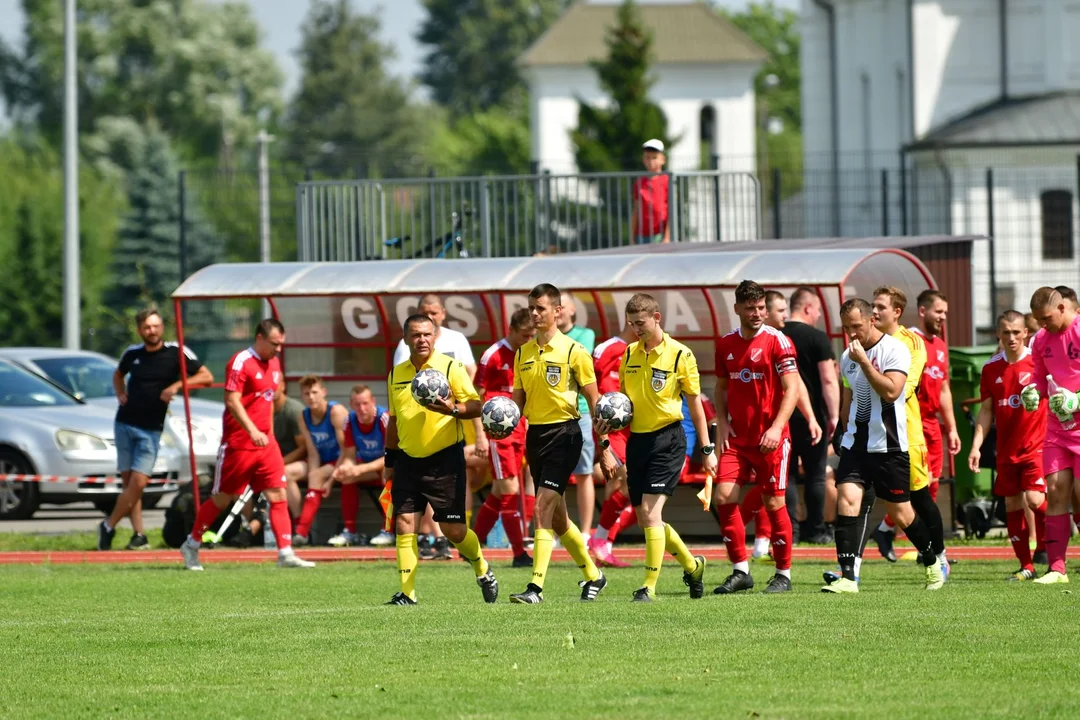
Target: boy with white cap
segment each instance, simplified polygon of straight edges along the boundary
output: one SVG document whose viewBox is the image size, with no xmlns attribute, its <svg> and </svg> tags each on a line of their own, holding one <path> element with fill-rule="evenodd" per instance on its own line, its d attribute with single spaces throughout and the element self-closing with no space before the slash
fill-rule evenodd
<svg viewBox="0 0 1080 720">
<path fill-rule="evenodd" d="M 650 139 L 643 144 L 643 165 L 649 174 L 635 180 L 633 187 L 633 200 L 634 206 L 631 221 L 631 236 L 635 244 L 670 243 L 670 227 L 668 221 L 669 178 L 663 171 L 666 160 L 664 143 L 658 139 Z"/>
</svg>

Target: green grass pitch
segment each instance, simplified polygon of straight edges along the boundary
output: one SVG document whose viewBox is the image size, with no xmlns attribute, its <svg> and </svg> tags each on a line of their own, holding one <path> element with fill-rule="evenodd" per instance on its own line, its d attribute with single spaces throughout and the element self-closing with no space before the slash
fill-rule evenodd
<svg viewBox="0 0 1080 720">
<path fill-rule="evenodd" d="M 188 573 L 175 566 L 9 566 L 0 568 L 0 665 L 4 675 L 0 717 L 361 718 L 616 718 L 1080 717 L 1080 587 L 1005 583 L 1010 562 L 958 562 L 947 587 L 936 593 L 923 592 L 920 569 L 911 564 L 867 563 L 859 596 L 820 595 L 822 563 L 796 564 L 793 594 L 687 598 L 678 566 L 666 562 L 655 604 L 630 604 L 641 570 L 608 571 L 610 585 L 595 604 L 579 603 L 576 568 L 552 566 L 542 607 L 510 605 L 508 595 L 523 589 L 530 572 L 495 566 L 502 590 L 498 605 L 483 605 L 469 567 L 458 562 L 421 564 L 418 573 L 419 608 L 381 606 L 397 590 L 395 566 L 387 563 L 327 563 L 308 571 L 279 571 L 271 565 L 208 565 L 204 573 Z M 727 565 L 713 562 L 706 577 L 707 594 L 727 573 Z M 772 568 L 754 566 L 758 589 L 763 588 Z"/>
</svg>

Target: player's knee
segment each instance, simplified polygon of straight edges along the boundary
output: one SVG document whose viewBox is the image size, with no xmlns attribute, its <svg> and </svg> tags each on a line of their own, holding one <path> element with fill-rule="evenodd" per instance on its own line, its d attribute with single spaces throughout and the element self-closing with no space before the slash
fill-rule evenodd
<svg viewBox="0 0 1080 720">
<path fill-rule="evenodd" d="M 234 500 L 234 496 L 227 493 L 218 493 L 213 495 L 211 499 L 215 506 L 221 509 L 229 506 Z"/>
<path fill-rule="evenodd" d="M 286 493 L 284 488 L 272 488 L 262 491 L 268 502 L 284 502 L 286 499 Z"/>
<path fill-rule="evenodd" d="M 465 539 L 467 532 L 466 526 L 462 523 L 439 523 L 441 529 L 443 533 L 451 542 L 456 544 L 460 543 Z"/>
<path fill-rule="evenodd" d="M 784 495 L 780 495 L 778 496 L 768 496 L 764 497 L 764 504 L 767 510 L 772 511 L 776 511 L 786 506 L 786 499 Z"/>
</svg>

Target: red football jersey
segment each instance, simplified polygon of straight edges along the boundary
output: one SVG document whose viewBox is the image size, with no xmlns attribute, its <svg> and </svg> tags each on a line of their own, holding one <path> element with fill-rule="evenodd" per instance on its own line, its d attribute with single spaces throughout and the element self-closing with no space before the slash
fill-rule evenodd
<svg viewBox="0 0 1080 720">
<path fill-rule="evenodd" d="M 516 353 L 505 339 L 501 339 L 486 350 L 482 356 L 474 380 L 475 388 L 483 388 L 485 392 L 485 399 L 497 396 L 511 397 L 513 392 L 515 355 Z"/>
<path fill-rule="evenodd" d="M 599 393 L 616 392 L 620 390 L 620 384 L 619 371 L 622 359 L 629 344 L 619 336 L 615 336 L 596 346 L 593 353 L 595 374 L 597 381 L 597 388 Z"/>
<path fill-rule="evenodd" d="M 280 362 L 276 356 L 265 362 L 256 353 L 252 347 L 233 355 L 227 366 L 225 388 L 226 392 L 240 392 L 241 402 L 248 416 L 257 429 L 268 436 L 272 446 L 275 442 L 272 430 L 273 400 L 277 388 L 281 380 Z M 243 450 L 261 449 L 253 444 L 247 432 L 227 409 L 223 421 L 223 441 L 230 449 Z"/>
<path fill-rule="evenodd" d="M 983 368 L 980 381 L 982 397 L 992 399 L 996 426 L 997 448 L 997 463 L 1010 463 L 1029 458 L 1039 452 L 1044 444 L 1047 425 L 1047 399 L 1041 398 L 1039 411 L 1026 413 L 1021 403 L 1020 391 L 1033 380 L 1034 364 L 1030 349 L 1025 348 L 1021 357 L 1015 364 L 1010 364 L 1003 352 L 992 357 Z"/>
<path fill-rule="evenodd" d="M 718 374 L 727 378 L 727 406 L 735 436 L 731 441 L 733 445 L 750 448 L 758 447 L 762 436 L 775 421 L 782 401 L 783 391 L 780 376 L 798 372 L 795 349 L 789 338 L 780 331 L 764 324 L 750 340 L 745 340 L 737 329 L 722 337 L 717 345 Z M 784 435 L 789 434 L 785 427 Z"/>
<path fill-rule="evenodd" d="M 941 409 L 941 391 L 944 383 L 948 378 L 949 367 L 948 362 L 948 348 L 943 338 L 939 336 L 929 337 L 919 329 L 914 329 L 923 340 L 926 351 L 927 359 L 916 394 L 919 401 L 920 411 L 923 422 L 936 422 L 936 418 Z"/>
</svg>

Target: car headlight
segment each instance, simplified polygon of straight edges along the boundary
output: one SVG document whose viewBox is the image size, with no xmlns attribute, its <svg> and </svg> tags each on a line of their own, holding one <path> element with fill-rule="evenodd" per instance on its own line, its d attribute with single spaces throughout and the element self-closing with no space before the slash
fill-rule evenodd
<svg viewBox="0 0 1080 720">
<path fill-rule="evenodd" d="M 92 434 L 69 430 L 60 429 L 54 434 L 57 445 L 62 451 L 69 452 L 100 451 L 108 451 L 108 445 L 104 439 Z"/>
<path fill-rule="evenodd" d="M 160 446 L 171 449 L 178 449 L 179 447 L 176 441 L 170 433 L 162 433 L 160 437 Z"/>
</svg>

